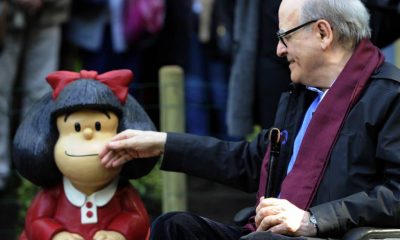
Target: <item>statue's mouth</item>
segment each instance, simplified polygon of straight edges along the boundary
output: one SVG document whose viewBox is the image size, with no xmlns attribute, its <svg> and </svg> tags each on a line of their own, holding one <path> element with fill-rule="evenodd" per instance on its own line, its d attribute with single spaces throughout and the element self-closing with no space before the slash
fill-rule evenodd
<svg viewBox="0 0 400 240">
<path fill-rule="evenodd" d="M 94 156 L 98 156 L 99 154 L 98 153 L 92 154 L 88 154 L 80 155 L 70 154 L 66 151 L 65 150 L 65 155 L 72 157 L 83 157 Z"/>
</svg>

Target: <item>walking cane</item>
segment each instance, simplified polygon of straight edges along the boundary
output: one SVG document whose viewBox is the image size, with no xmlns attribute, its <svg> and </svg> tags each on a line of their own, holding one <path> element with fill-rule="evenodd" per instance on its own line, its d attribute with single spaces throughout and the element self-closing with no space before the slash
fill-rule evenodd
<svg viewBox="0 0 400 240">
<path fill-rule="evenodd" d="M 270 157 L 268 165 L 268 178 L 264 197 L 266 198 L 271 197 L 275 197 L 274 181 L 276 180 L 277 163 L 279 156 L 280 150 L 280 146 L 282 141 L 284 142 L 287 137 L 284 133 L 282 137 L 279 128 L 272 128 L 269 132 L 269 136 L 268 136 L 270 144 L 271 151 L 270 152 Z M 255 207 L 249 207 L 243 209 L 237 213 L 236 213 L 234 217 L 234 221 L 237 226 L 242 226 L 248 221 L 249 217 L 255 214 Z M 282 132 L 285 133 L 285 131 Z"/>
<path fill-rule="evenodd" d="M 274 184 L 276 179 L 277 163 L 279 156 L 280 152 L 281 134 L 280 130 L 277 128 L 272 128 L 269 133 L 270 149 L 270 158 L 268 164 L 268 178 L 264 197 L 266 198 L 271 197 L 276 197 L 276 193 L 274 188 L 275 184 Z"/>
</svg>

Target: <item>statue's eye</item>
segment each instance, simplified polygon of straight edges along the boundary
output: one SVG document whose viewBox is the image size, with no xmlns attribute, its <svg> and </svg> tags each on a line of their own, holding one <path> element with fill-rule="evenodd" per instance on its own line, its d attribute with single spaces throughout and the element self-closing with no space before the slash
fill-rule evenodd
<svg viewBox="0 0 400 240">
<path fill-rule="evenodd" d="M 101 123 L 100 122 L 96 122 L 95 125 L 95 127 L 96 131 L 100 131 L 101 129 Z"/>
<path fill-rule="evenodd" d="M 80 123 L 76 122 L 74 126 L 75 127 L 75 131 L 78 132 L 82 131 L 81 130 L 81 126 Z"/>
</svg>

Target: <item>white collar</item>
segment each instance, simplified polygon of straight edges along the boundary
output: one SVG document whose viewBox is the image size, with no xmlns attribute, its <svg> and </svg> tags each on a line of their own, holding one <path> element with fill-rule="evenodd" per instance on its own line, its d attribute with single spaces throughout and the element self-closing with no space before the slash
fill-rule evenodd
<svg viewBox="0 0 400 240">
<path fill-rule="evenodd" d="M 100 207 L 103 206 L 109 202 L 114 195 L 117 189 L 119 179 L 115 178 L 111 183 L 104 188 L 88 196 L 75 188 L 70 181 L 70 180 L 65 177 L 63 179 L 63 184 L 65 193 L 68 200 L 74 205 L 78 207 L 82 207 L 90 196 L 91 200 L 92 198 L 95 205 Z"/>
<path fill-rule="evenodd" d="M 320 99 L 320 101 L 323 99 L 329 90 L 329 89 L 324 90 L 326 91 L 322 91 L 321 89 L 314 87 L 310 86 L 306 86 L 307 89 L 311 91 L 315 92 L 319 95 Z"/>
</svg>

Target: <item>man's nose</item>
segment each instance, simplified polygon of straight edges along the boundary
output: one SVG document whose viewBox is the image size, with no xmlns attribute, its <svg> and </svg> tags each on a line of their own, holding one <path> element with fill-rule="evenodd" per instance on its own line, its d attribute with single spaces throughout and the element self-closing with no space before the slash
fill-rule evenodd
<svg viewBox="0 0 400 240">
<path fill-rule="evenodd" d="M 287 53 L 287 47 L 280 41 L 279 40 L 277 45 L 276 52 L 276 53 L 278 57 L 285 57 Z"/>
<path fill-rule="evenodd" d="M 89 140 L 93 138 L 94 133 L 92 128 L 87 127 L 87 129 L 86 127 L 83 131 L 83 134 L 85 139 Z"/>
</svg>

